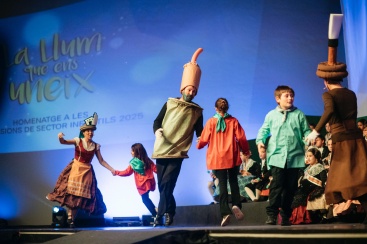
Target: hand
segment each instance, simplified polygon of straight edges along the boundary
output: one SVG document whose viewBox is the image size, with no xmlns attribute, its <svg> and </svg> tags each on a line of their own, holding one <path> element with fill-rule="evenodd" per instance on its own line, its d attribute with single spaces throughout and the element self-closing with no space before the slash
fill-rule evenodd
<svg viewBox="0 0 367 244">
<path fill-rule="evenodd" d="M 110 172 L 113 174 L 111 175 L 116 176 L 117 175 L 116 170 L 114 170 Z"/>
<path fill-rule="evenodd" d="M 64 137 L 64 135 L 61 131 L 59 134 L 58 132 L 58 138 L 60 139 Z"/>
<path fill-rule="evenodd" d="M 200 138 L 199 136 L 196 140 L 196 143 L 199 143 L 200 139 Z"/>
<path fill-rule="evenodd" d="M 163 137 L 163 128 L 160 128 L 155 131 L 155 135 L 156 139 L 159 139 Z"/>
<path fill-rule="evenodd" d="M 312 143 L 316 138 L 319 134 L 316 130 L 313 130 L 305 139 L 305 140 L 308 145 Z"/>
<path fill-rule="evenodd" d="M 259 179 L 253 179 L 252 178 L 251 183 L 258 183 L 259 181 Z"/>
</svg>

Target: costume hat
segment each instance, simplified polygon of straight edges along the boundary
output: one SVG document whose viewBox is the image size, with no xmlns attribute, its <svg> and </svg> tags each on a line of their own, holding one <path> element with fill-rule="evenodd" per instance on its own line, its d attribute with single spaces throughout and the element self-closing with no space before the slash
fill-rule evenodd
<svg viewBox="0 0 367 244">
<path fill-rule="evenodd" d="M 329 22 L 329 28 L 328 39 L 329 37 L 328 46 L 328 61 L 323 62 L 319 63 L 317 68 L 316 75 L 321 78 L 325 80 L 329 80 L 342 81 L 342 79 L 348 76 L 348 73 L 346 69 L 346 64 L 336 61 L 337 57 L 338 40 L 342 22 L 343 20 L 343 14 L 331 14 Z"/>
<path fill-rule="evenodd" d="M 196 61 L 199 55 L 203 50 L 203 48 L 198 48 L 194 54 L 193 55 L 191 61 L 183 66 L 184 68 L 181 85 L 180 92 L 181 93 L 186 87 L 190 85 L 195 87 L 198 91 L 200 82 L 201 74 L 201 70 L 199 66 Z"/>
<path fill-rule="evenodd" d="M 84 137 L 83 134 L 84 131 L 89 129 L 93 130 L 93 131 L 97 129 L 96 127 L 98 120 L 98 116 L 96 112 L 94 112 L 93 116 L 91 116 L 84 120 L 86 122 L 80 128 L 80 132 L 79 137 L 82 138 Z"/>
</svg>

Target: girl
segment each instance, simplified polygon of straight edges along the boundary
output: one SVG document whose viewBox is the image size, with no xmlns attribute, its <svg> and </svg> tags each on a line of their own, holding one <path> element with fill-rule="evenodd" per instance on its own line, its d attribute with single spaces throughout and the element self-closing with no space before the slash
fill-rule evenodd
<svg viewBox="0 0 367 244">
<path fill-rule="evenodd" d="M 147 156 L 147 152 L 141 143 L 136 143 L 131 146 L 131 154 L 134 158 L 130 160 L 129 166 L 125 170 L 121 171 L 116 170 L 114 175 L 125 176 L 129 176 L 134 173 L 134 176 L 137 189 L 142 198 L 143 202 L 154 218 L 158 214 L 154 204 L 149 197 L 149 192 L 155 190 L 156 184 L 153 172 L 157 173 L 156 166 L 151 159 Z"/>
<path fill-rule="evenodd" d="M 240 153 L 240 157 L 242 161 L 242 164 L 240 165 L 240 169 L 238 177 L 238 182 L 240 189 L 240 195 L 246 198 L 250 198 L 252 201 L 251 197 L 253 196 L 247 194 L 246 187 L 249 184 L 254 180 L 259 178 L 261 174 L 261 165 L 252 159 L 250 158 L 251 154 L 247 155 L 244 155 L 241 151 Z"/>
<path fill-rule="evenodd" d="M 220 196 L 219 194 L 220 211 L 223 218 L 220 226 L 226 226 L 229 222 L 232 211 L 237 220 L 242 220 L 244 216 L 241 210 L 241 204 L 239 188 L 237 176 L 239 171 L 239 165 L 241 164 L 240 151 L 241 151 L 246 155 L 250 155 L 249 146 L 246 138 L 245 133 L 238 120 L 227 113 L 229 107 L 228 102 L 225 98 L 219 98 L 215 103 L 216 114 L 211 118 L 207 122 L 200 137 L 198 139 L 197 148 L 200 149 L 208 145 L 207 156 L 207 168 L 214 171 L 213 172 L 219 180 Z M 231 210 L 228 204 L 227 178 L 229 182 L 231 190 L 232 202 L 232 208 Z"/>
<path fill-rule="evenodd" d="M 294 224 L 306 224 L 317 221 L 316 219 L 312 219 L 310 213 L 306 208 L 307 206 L 316 205 L 316 200 L 322 197 L 324 190 L 327 177 L 327 173 L 321 161 L 321 155 L 320 151 L 316 148 L 309 148 L 306 154 L 306 164 L 308 164 L 301 177 L 298 189 L 294 197 L 292 204 L 293 212 L 290 221 Z M 327 206 L 319 206 L 320 208 L 313 206 L 313 209 L 325 209 Z"/>
</svg>

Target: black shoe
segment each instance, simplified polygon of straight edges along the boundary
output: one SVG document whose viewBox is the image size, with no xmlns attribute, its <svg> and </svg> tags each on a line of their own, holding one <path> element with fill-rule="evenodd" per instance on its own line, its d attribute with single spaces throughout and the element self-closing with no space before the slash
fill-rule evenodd
<svg viewBox="0 0 367 244">
<path fill-rule="evenodd" d="M 158 214 L 155 218 L 153 225 L 153 227 L 162 226 L 163 226 L 163 217 L 162 216 L 158 216 Z"/>
<path fill-rule="evenodd" d="M 173 222 L 173 215 L 169 213 L 166 213 L 165 216 L 165 226 L 168 226 L 172 224 Z"/>
<path fill-rule="evenodd" d="M 276 218 L 271 216 L 268 216 L 266 221 L 265 224 L 272 225 L 276 225 Z"/>
<path fill-rule="evenodd" d="M 290 223 L 289 219 L 285 218 L 286 219 L 282 218 L 281 225 L 282 226 L 291 226 L 291 221 Z"/>
</svg>

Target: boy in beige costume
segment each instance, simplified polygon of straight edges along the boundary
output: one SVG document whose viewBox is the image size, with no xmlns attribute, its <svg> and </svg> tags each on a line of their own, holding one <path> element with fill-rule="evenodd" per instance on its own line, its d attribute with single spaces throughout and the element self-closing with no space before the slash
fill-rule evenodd
<svg viewBox="0 0 367 244">
<path fill-rule="evenodd" d="M 200 68 L 196 62 L 197 57 L 204 50 L 200 47 L 193 55 L 191 62 L 185 64 L 183 74 L 180 91 L 182 96 L 179 98 L 169 98 L 162 108 L 154 122 L 153 128 L 156 138 L 152 158 L 156 159 L 158 186 L 160 194 L 160 199 L 158 207 L 158 212 L 153 226 L 171 225 L 175 214 L 176 204 L 173 193 L 181 167 L 183 159 L 188 157 L 188 151 L 191 146 L 195 131 L 197 137 L 199 137 L 203 129 L 203 121 L 202 108 L 191 100 L 196 96 L 199 86 L 201 74 Z M 163 221 L 163 216 L 166 219 Z"/>
</svg>

